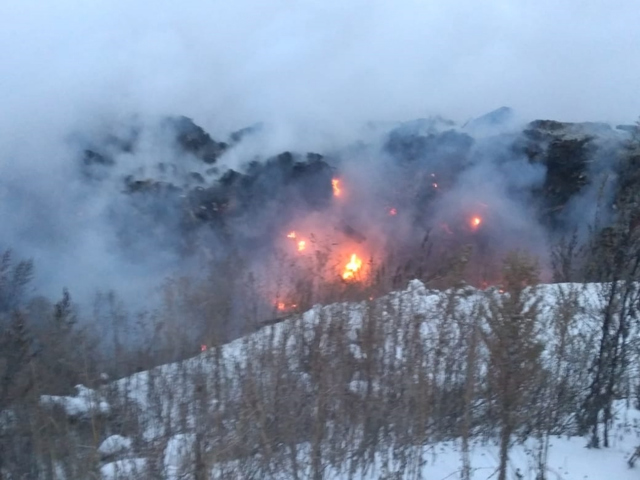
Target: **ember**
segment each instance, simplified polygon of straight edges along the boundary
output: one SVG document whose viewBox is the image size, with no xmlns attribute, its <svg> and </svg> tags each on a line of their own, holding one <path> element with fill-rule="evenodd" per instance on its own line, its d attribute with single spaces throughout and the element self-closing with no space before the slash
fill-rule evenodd
<svg viewBox="0 0 640 480">
<path fill-rule="evenodd" d="M 294 240 L 296 240 L 297 250 L 300 252 L 305 250 L 307 241 L 302 239 L 298 240 L 297 239 L 299 238 L 296 232 L 292 231 L 287 234 L 287 238 Z"/>
<path fill-rule="evenodd" d="M 475 230 L 476 229 L 481 225 L 482 221 L 481 217 L 477 216 L 475 216 L 471 218 L 470 223 L 471 228 Z"/>
<path fill-rule="evenodd" d="M 345 267 L 342 277 L 345 280 L 350 280 L 354 279 L 356 275 L 362 266 L 362 261 L 355 253 L 351 255 L 350 260 Z"/>
<path fill-rule="evenodd" d="M 294 303 L 288 304 L 284 302 L 277 302 L 276 304 L 276 308 L 277 310 L 282 312 L 286 311 L 290 311 L 296 309 L 298 305 Z"/>
<path fill-rule="evenodd" d="M 340 197 L 342 193 L 342 189 L 340 180 L 335 178 L 332 181 L 333 195 L 336 197 Z"/>
</svg>

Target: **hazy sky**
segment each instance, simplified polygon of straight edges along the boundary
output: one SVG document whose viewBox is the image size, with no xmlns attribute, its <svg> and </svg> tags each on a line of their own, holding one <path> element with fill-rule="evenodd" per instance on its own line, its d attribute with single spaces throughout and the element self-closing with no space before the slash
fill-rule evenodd
<svg viewBox="0 0 640 480">
<path fill-rule="evenodd" d="M 190 115 L 214 132 L 224 132 L 259 120 L 270 121 L 304 131 L 315 130 L 339 135 L 356 122 L 373 119 L 406 119 L 437 112 L 460 121 L 502 105 L 511 106 L 525 116 L 577 120 L 633 121 L 640 113 L 640 6 L 636 0 L 502 0 L 321 0 L 186 0 L 181 2 L 158 0 L 59 0 L 53 3 L 34 0 L 3 0 L 0 5 L 0 137 L 21 141 L 34 128 L 54 136 L 74 124 L 82 124 L 134 112 L 143 114 L 174 113 Z"/>
</svg>

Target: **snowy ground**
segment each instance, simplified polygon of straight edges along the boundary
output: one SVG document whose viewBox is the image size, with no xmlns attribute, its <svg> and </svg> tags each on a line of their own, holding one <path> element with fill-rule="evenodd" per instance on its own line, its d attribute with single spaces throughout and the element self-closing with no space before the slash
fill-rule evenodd
<svg viewBox="0 0 640 480">
<path fill-rule="evenodd" d="M 619 427 L 613 445 L 606 449 L 586 449 L 586 439 L 578 437 L 565 438 L 551 437 L 547 469 L 547 480 L 637 480 L 640 476 L 640 464 L 633 468 L 629 468 L 627 461 L 640 441 L 638 434 Z M 460 445 L 453 442 L 447 442 L 434 445 L 425 449 L 424 458 L 426 464 L 420 467 L 422 478 L 428 480 L 460 479 L 461 462 Z M 473 480 L 488 480 L 497 478 L 498 452 L 497 446 L 474 444 L 470 454 Z M 524 445 L 515 445 L 510 452 L 510 479 L 517 479 L 516 473 L 518 469 L 524 480 L 536 480 L 536 441 L 531 441 Z M 127 479 L 137 479 L 144 473 L 145 459 L 133 458 L 109 463 L 103 466 L 101 471 L 104 480 Z M 177 449 L 172 449 L 165 459 L 166 479 L 185 478 L 174 473 L 178 471 L 179 457 L 175 455 Z M 356 477 L 365 480 L 377 480 L 385 478 L 415 478 L 414 476 L 392 477 L 382 466 Z M 233 466 L 228 464 L 225 477 L 220 477 L 214 469 L 213 478 L 241 479 L 232 475 Z M 348 480 L 346 475 L 329 472 L 325 475 L 326 480 Z M 637 420 L 640 416 L 638 411 L 627 412 Z M 279 476 L 274 478 L 285 480 L 289 476 Z"/>
<path fill-rule="evenodd" d="M 565 438 L 553 437 L 550 443 L 548 462 L 547 479 L 579 480 L 592 479 L 640 479 L 640 461 L 636 469 L 630 469 L 626 462 L 640 442 L 640 412 L 623 404 L 618 404 L 611 448 L 597 450 L 584 448 L 588 440 L 577 437 Z M 139 407 L 142 412 L 149 412 L 149 383 L 151 378 L 158 392 L 171 392 L 172 401 L 160 397 L 162 425 L 150 412 L 140 423 L 145 441 L 167 437 L 168 432 L 177 431 L 171 420 L 182 406 L 194 403 L 192 377 L 193 372 L 211 372 L 215 365 L 210 351 L 205 353 L 187 361 L 163 366 L 122 379 L 106 388 L 117 392 Z M 305 313 L 221 347 L 220 360 L 231 371 L 244 368 L 246 346 L 264 343 L 268 337 L 282 339 L 288 351 L 296 349 L 296 336 L 289 336 L 293 325 L 298 331 L 309 332 L 328 315 L 337 315 L 346 320 L 349 339 L 361 327 L 370 304 L 359 303 L 318 306 Z M 580 307 L 576 313 L 575 328 L 579 329 L 586 342 L 591 342 L 590 331 L 596 326 L 602 290 L 598 285 L 565 285 L 541 285 L 539 292 L 542 298 L 543 321 L 541 336 L 546 336 L 544 322 L 551 322 L 559 291 L 574 291 Z M 435 318 L 448 293 L 428 290 L 419 281 L 414 281 L 403 292 L 395 292 L 374 302 L 385 315 L 405 318 L 408 322 L 422 314 L 426 319 Z M 426 446 L 423 453 L 424 463 L 415 467 L 425 479 L 440 480 L 460 478 L 461 461 L 460 446 L 456 441 Z M 498 450 L 495 445 L 474 443 L 471 450 L 472 478 L 476 480 L 493 479 L 497 478 Z M 536 440 L 530 440 L 527 444 L 514 446 L 511 452 L 511 478 L 536 479 Z M 189 446 L 191 434 L 185 433 L 170 437 L 164 452 L 164 478 L 188 478 L 176 474 L 180 469 L 181 459 L 190 455 Z M 101 471 L 104 479 L 142 478 L 147 461 L 132 454 L 130 459 L 121 459 L 104 464 Z M 393 476 L 380 465 L 367 472 L 361 472 L 355 478 L 370 479 L 415 478 L 415 476 Z M 471 288 L 458 307 L 470 311 L 477 302 L 486 301 L 486 294 Z M 434 340 L 434 325 L 425 319 L 420 329 L 420 337 L 427 345 Z M 233 464 L 226 464 L 222 476 L 213 472 L 213 478 L 244 478 L 233 474 Z M 326 480 L 347 480 L 343 473 L 325 471 Z M 59 399 L 47 398 L 42 401 L 60 403 Z M 73 411 L 77 410 L 75 402 L 67 402 Z M 354 353 L 357 357 L 358 344 L 353 342 Z M 554 338 L 550 336 L 544 341 L 553 342 Z M 98 401 L 102 409 L 109 408 Z M 518 470 L 523 477 L 515 476 Z M 402 357 L 402 350 L 395 354 Z"/>
</svg>

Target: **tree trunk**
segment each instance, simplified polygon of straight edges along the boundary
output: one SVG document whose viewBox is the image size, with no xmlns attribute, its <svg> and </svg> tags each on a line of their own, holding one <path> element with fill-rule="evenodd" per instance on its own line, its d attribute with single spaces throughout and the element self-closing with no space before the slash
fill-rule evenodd
<svg viewBox="0 0 640 480">
<path fill-rule="evenodd" d="M 500 438 L 499 467 L 499 471 L 498 480 L 507 480 L 507 472 L 509 447 L 511 435 L 511 428 L 507 421 L 502 428 Z"/>
</svg>

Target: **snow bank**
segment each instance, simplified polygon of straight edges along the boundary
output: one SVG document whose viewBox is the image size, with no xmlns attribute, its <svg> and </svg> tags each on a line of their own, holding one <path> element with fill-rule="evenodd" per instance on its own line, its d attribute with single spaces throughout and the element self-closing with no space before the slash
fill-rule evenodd
<svg viewBox="0 0 640 480">
<path fill-rule="evenodd" d="M 93 415 L 97 414 L 106 415 L 110 413 L 110 406 L 102 397 L 99 393 L 82 385 L 76 385 L 76 396 L 60 396 L 44 395 L 40 397 L 40 401 L 41 405 L 48 407 L 56 406 L 62 408 L 68 416 L 76 418 L 89 418 Z"/>
<path fill-rule="evenodd" d="M 118 435 L 112 435 L 104 440 L 99 447 L 98 450 L 102 458 L 107 458 L 116 455 L 124 453 L 130 450 L 132 445 L 131 439 Z"/>
<path fill-rule="evenodd" d="M 120 460 L 108 463 L 102 466 L 100 470 L 100 473 L 103 480 L 137 480 L 141 478 L 145 478 L 147 467 L 147 460 L 143 458 L 135 458 L 129 459 Z"/>
<path fill-rule="evenodd" d="M 168 442 L 165 450 L 164 461 L 164 470 L 166 480 L 187 480 L 191 477 L 183 473 L 184 467 L 192 465 L 195 459 L 194 453 L 195 435 L 191 434 L 180 434 L 172 437 Z"/>
</svg>

